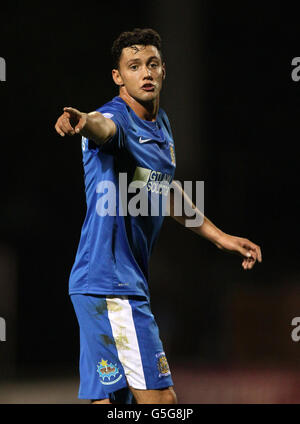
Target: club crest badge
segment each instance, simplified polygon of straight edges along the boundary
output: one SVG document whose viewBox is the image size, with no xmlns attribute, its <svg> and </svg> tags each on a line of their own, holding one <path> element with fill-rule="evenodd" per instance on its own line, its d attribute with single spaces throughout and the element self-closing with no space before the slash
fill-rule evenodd
<svg viewBox="0 0 300 424">
<path fill-rule="evenodd" d="M 164 352 L 161 352 L 156 354 L 158 370 L 159 370 L 159 377 L 162 377 L 167 376 L 171 374 L 167 360 Z"/>
<path fill-rule="evenodd" d="M 116 364 L 108 363 L 108 361 L 103 359 L 98 363 L 97 367 L 97 371 L 99 375 L 101 383 L 105 385 L 109 385 L 114 384 L 119 381 L 122 377 L 122 375 L 119 370 Z"/>
<path fill-rule="evenodd" d="M 174 165 L 176 165 L 175 156 L 174 145 L 170 143 L 169 147 L 170 149 L 170 153 L 172 165 L 176 166 Z"/>
</svg>

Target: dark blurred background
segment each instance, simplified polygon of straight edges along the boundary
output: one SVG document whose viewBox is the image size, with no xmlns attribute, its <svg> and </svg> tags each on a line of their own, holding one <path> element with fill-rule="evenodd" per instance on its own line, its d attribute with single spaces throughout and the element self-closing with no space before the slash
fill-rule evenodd
<svg viewBox="0 0 300 424">
<path fill-rule="evenodd" d="M 177 163 L 176 180 L 205 181 L 205 215 L 225 232 L 248 238 L 262 247 L 263 262 L 250 271 L 244 271 L 239 257 L 222 253 L 213 245 L 167 217 L 151 261 L 150 286 L 153 308 L 171 367 L 180 401 L 184 403 L 300 402 L 300 344 L 291 339 L 292 319 L 300 315 L 299 212 L 299 135 L 300 83 L 292 80 L 292 58 L 300 56 L 298 10 L 293 3 L 187 1 L 179 4 L 167 1 L 93 2 L 75 6 L 69 3 L 12 2 L 0 6 L 0 56 L 6 60 L 6 82 L 0 82 L 0 113 L 2 150 L 0 228 L 0 316 L 6 319 L 6 341 L 0 342 L 0 403 L 21 402 L 77 402 L 79 339 L 77 322 L 68 295 L 68 279 L 75 255 L 85 212 L 85 194 L 79 137 L 61 139 L 54 130 L 54 125 L 64 106 L 72 106 L 89 113 L 118 94 L 111 77 L 111 44 L 120 32 L 137 27 L 152 27 L 161 34 L 167 74 L 160 105 L 168 112 L 175 140 Z M 39 384 L 50 378 L 55 388 L 43 398 Z M 70 389 L 57 393 L 56 379 Z M 25 390 L 29 383 L 32 391 Z"/>
</svg>

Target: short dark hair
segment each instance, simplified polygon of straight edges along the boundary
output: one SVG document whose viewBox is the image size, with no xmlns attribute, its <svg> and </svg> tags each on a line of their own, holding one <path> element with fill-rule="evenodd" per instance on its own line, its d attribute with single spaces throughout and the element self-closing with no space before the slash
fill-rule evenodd
<svg viewBox="0 0 300 424">
<path fill-rule="evenodd" d="M 112 51 L 113 67 L 118 70 L 121 55 L 124 48 L 139 44 L 140 45 L 152 45 L 156 47 L 159 52 L 162 60 L 161 42 L 161 38 L 159 34 L 154 30 L 150 28 L 141 29 L 136 27 L 133 31 L 125 31 L 121 33 L 118 37 L 113 43 L 112 47 Z"/>
</svg>

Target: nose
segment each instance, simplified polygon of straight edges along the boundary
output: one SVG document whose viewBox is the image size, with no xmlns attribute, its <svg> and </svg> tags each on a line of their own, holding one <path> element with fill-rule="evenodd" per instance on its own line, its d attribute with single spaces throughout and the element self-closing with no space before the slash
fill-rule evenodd
<svg viewBox="0 0 300 424">
<path fill-rule="evenodd" d="M 148 69 L 150 68 L 146 66 L 148 65 L 145 65 L 144 70 L 144 79 L 152 79 L 151 70 L 152 69 Z"/>
</svg>

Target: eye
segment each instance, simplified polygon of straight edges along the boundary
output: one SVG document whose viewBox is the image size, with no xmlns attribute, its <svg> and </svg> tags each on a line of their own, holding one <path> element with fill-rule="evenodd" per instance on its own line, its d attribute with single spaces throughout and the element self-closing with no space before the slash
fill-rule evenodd
<svg viewBox="0 0 300 424">
<path fill-rule="evenodd" d="M 134 64 L 135 65 L 130 65 L 130 69 L 134 71 L 137 70 L 138 66 Z"/>
<path fill-rule="evenodd" d="M 153 62 L 149 65 L 153 68 L 155 68 L 159 65 L 157 63 Z"/>
</svg>

